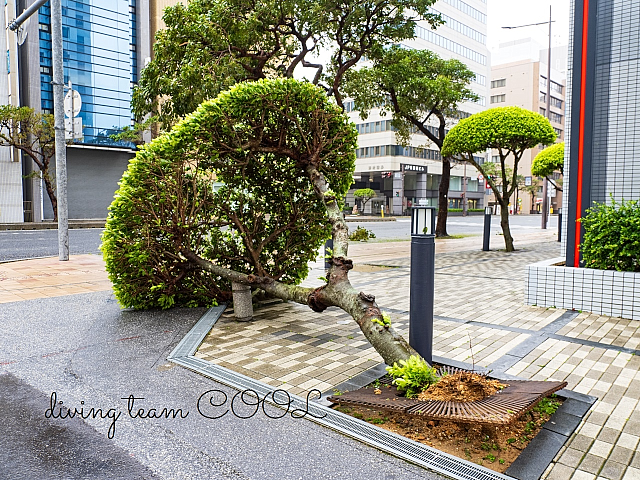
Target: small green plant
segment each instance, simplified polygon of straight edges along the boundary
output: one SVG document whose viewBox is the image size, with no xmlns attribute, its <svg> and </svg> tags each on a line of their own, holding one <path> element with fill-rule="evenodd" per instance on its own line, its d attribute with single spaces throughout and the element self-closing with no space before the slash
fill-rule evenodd
<svg viewBox="0 0 640 480">
<path fill-rule="evenodd" d="M 496 460 L 496 458 L 493 454 L 489 454 L 482 458 L 486 460 L 487 460 L 492 463 Z"/>
<path fill-rule="evenodd" d="M 404 392 L 406 397 L 411 398 L 416 396 L 429 386 L 437 382 L 439 378 L 436 374 L 436 369 L 430 366 L 425 360 L 418 356 L 413 355 L 406 360 L 401 360 L 399 366 L 397 362 L 392 365 L 385 368 L 394 379 L 393 382 L 398 388 L 399 392 Z"/>
<path fill-rule="evenodd" d="M 611 195 L 611 205 L 595 203 L 593 207 L 587 210 L 586 214 L 580 221 L 584 229 L 584 237 L 580 247 L 586 267 L 605 270 L 613 270 L 633 272 L 640 272 L 640 200 L 616 202 Z"/>
<path fill-rule="evenodd" d="M 469 458 L 472 458 L 472 456 L 469 449 L 467 447 L 464 451 L 466 456 Z"/>
<path fill-rule="evenodd" d="M 358 226 L 354 232 L 349 235 L 349 240 L 354 241 L 368 241 L 369 239 L 376 238 L 376 235 L 372 231 L 360 226 Z"/>
<path fill-rule="evenodd" d="M 391 324 L 391 320 L 389 314 L 385 312 L 381 312 L 382 320 L 381 320 L 377 318 L 372 318 L 371 321 L 380 325 L 386 328 L 388 328 Z"/>
<path fill-rule="evenodd" d="M 552 395 L 541 400 L 538 404 L 532 409 L 540 413 L 545 413 L 548 415 L 553 415 L 560 406 L 560 402 L 556 401 L 557 397 L 556 395 Z"/>
<path fill-rule="evenodd" d="M 508 439 L 507 440 L 507 444 L 510 445 L 511 445 L 511 444 L 516 442 L 516 439 L 514 438 L 510 438 Z"/>
<path fill-rule="evenodd" d="M 526 423 L 524 431 L 526 432 L 524 433 L 532 433 L 536 425 L 535 422 L 531 421 L 530 421 Z"/>
<path fill-rule="evenodd" d="M 384 424 L 386 420 L 383 418 L 377 418 L 373 417 L 371 418 L 367 418 L 366 421 L 373 424 Z"/>
<path fill-rule="evenodd" d="M 363 419 L 363 415 L 362 414 L 358 412 L 354 412 L 353 415 L 353 417 L 360 419 Z"/>
<path fill-rule="evenodd" d="M 499 464 L 501 464 L 501 465 L 505 463 L 505 459 L 499 459 Z"/>
</svg>

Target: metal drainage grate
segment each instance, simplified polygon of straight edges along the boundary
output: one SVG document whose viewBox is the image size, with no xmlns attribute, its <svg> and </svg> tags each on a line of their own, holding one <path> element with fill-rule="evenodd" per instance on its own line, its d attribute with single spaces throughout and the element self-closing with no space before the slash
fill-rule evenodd
<svg viewBox="0 0 640 480">
<path fill-rule="evenodd" d="M 351 437 L 375 448 L 410 462 L 454 479 L 465 480 L 510 480 L 514 478 L 487 469 L 483 467 L 455 457 L 388 431 L 379 428 L 322 405 L 312 402 L 308 404 L 306 400 L 292 394 L 292 407 L 308 411 L 310 415 L 305 417 L 319 424 Z M 238 390 L 252 389 L 262 397 L 273 390 L 273 387 L 199 358 L 192 356 L 206 335 L 216 322 L 224 310 L 224 306 L 212 308 L 204 315 L 171 353 L 168 360 L 197 372 L 214 380 Z M 272 402 L 267 402 L 276 407 Z"/>
</svg>

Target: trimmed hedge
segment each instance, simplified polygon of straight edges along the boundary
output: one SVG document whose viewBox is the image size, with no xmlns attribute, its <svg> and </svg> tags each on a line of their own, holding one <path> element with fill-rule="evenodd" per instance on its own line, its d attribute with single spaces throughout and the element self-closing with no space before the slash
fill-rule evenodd
<svg viewBox="0 0 640 480">
<path fill-rule="evenodd" d="M 612 199 L 612 205 L 594 203 L 593 207 L 587 210 L 587 215 L 580 220 L 584 228 L 584 237 L 580 247 L 586 267 L 605 270 L 613 270 L 633 272 L 640 272 L 640 204 L 638 200 L 619 203 Z"/>
<path fill-rule="evenodd" d="M 238 84 L 215 99 L 206 102 L 169 132 L 143 147 L 131 162 L 121 181 L 107 219 L 102 248 L 108 273 L 118 300 L 123 306 L 140 309 L 179 306 L 207 306 L 231 297 L 229 281 L 203 271 L 179 253 L 184 248 L 223 267 L 244 273 L 266 276 L 291 284 L 297 284 L 308 275 L 308 266 L 331 233 L 325 206 L 318 197 L 302 165 L 309 157 L 326 179 L 341 205 L 352 181 L 358 132 L 347 116 L 333 104 L 324 92 L 311 84 L 290 79 L 275 79 Z"/>
</svg>

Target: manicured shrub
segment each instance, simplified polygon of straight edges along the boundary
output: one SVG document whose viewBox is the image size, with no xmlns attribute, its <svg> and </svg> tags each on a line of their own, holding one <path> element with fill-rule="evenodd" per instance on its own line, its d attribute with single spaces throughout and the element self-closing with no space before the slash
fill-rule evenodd
<svg viewBox="0 0 640 480">
<path fill-rule="evenodd" d="M 349 240 L 354 241 L 367 241 L 371 238 L 376 238 L 376 236 L 373 231 L 372 231 L 360 226 L 358 226 L 356 230 L 352 232 L 349 236 Z"/>
<path fill-rule="evenodd" d="M 325 206 L 316 194 L 309 177 L 301 166 L 301 159 L 311 158 L 314 166 L 327 180 L 333 196 L 342 204 L 352 182 L 357 131 L 346 115 L 332 103 L 322 90 L 310 84 L 290 79 L 277 79 L 238 84 L 202 106 L 170 131 L 141 149 L 125 173 L 110 209 L 102 244 L 107 270 L 117 298 L 123 306 L 138 308 L 167 308 L 175 305 L 204 306 L 230 298 L 230 281 L 206 272 L 187 260 L 181 251 L 189 251 L 222 267 L 296 284 L 308 275 L 308 266 L 331 233 Z"/>
<path fill-rule="evenodd" d="M 634 272 L 640 272 L 640 204 L 639 200 L 617 202 L 612 199 L 611 205 L 601 204 L 596 203 L 592 208 L 588 209 L 585 217 L 580 220 L 584 228 L 584 237 L 580 247 L 586 267 L 598 269 Z"/>
</svg>

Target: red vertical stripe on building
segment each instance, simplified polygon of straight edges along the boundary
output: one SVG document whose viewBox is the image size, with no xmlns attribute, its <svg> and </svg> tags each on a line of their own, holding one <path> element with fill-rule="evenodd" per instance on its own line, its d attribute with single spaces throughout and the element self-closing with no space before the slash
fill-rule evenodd
<svg viewBox="0 0 640 480">
<path fill-rule="evenodd" d="M 585 115 L 586 91 L 587 69 L 587 55 L 589 20 L 589 0 L 584 0 L 582 23 L 582 47 L 581 70 L 581 79 L 579 133 L 578 168 L 576 200 L 575 246 L 575 253 L 574 266 L 579 268 L 579 250 L 581 226 L 579 220 L 581 217 L 582 205 L 583 167 L 585 132 Z"/>
</svg>

